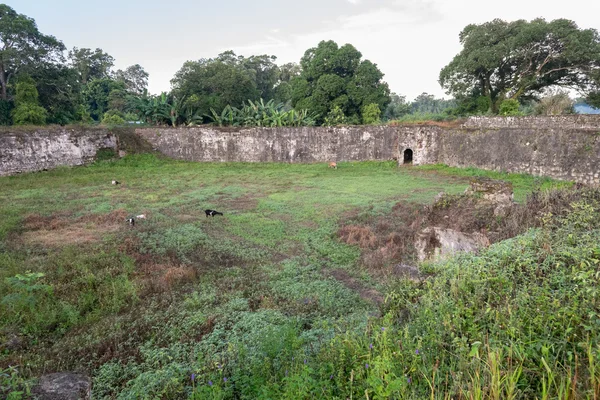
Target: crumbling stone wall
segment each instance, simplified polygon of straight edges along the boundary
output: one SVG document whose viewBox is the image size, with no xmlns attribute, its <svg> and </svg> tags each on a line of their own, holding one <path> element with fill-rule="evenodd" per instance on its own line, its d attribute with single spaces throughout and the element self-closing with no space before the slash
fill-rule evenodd
<svg viewBox="0 0 600 400">
<path fill-rule="evenodd" d="M 60 166 L 69 166 L 82 165 L 93 160 L 98 150 L 108 148 L 117 150 L 117 137 L 104 129 L 81 129 L 49 127 L 30 130 L 23 128 L 6 128 L 0 132 L 0 176 L 50 169 Z"/>
<path fill-rule="evenodd" d="M 397 156 L 397 145 L 398 139 L 396 127 L 387 126 L 353 126 L 351 127 L 308 127 L 286 128 L 239 128 L 235 129 L 206 127 L 182 128 L 176 129 L 142 128 L 135 130 L 162 153 L 172 158 L 195 161 L 260 162 L 298 162 L 303 163 L 337 161 L 389 160 Z"/>
<path fill-rule="evenodd" d="M 406 149 L 412 150 L 414 165 L 440 163 L 460 167 L 475 167 L 492 170 L 527 173 L 583 182 L 600 184 L 600 116 L 581 115 L 547 117 L 475 117 L 462 122 L 434 124 L 389 126 L 316 127 L 280 128 L 218 128 L 212 127 L 174 128 L 127 128 L 128 134 L 140 140 L 144 149 L 153 149 L 173 158 L 192 161 L 265 162 L 291 162 L 304 163 L 338 161 L 384 160 L 396 159 L 402 164 Z M 36 129 L 30 132 L 9 130 L 0 133 L 0 175 L 52 168 L 59 165 L 79 165 L 93 160 L 97 150 L 103 148 L 119 149 L 120 143 L 116 131 L 101 128 L 76 131 L 65 128 Z"/>
<path fill-rule="evenodd" d="M 491 170 L 531 174 L 592 184 L 600 184 L 600 118 L 595 118 L 596 124 L 576 125 L 577 117 L 573 116 L 573 121 L 563 124 L 559 123 L 551 124 L 544 118 L 538 118 L 539 124 L 523 127 L 516 123 L 498 127 L 491 124 L 486 127 L 473 128 L 467 123 L 459 128 L 446 130 L 438 139 L 437 162 L 451 166 L 464 167 L 470 166 Z"/>
</svg>

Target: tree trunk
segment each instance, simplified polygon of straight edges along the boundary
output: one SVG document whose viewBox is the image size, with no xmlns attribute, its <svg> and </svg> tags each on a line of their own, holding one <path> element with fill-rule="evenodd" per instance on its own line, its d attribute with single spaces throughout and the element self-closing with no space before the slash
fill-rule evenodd
<svg viewBox="0 0 600 400">
<path fill-rule="evenodd" d="M 0 78 L 1 98 L 3 100 L 7 100 L 7 82 L 6 78 L 7 78 L 4 68 L 4 67 L 1 63 L 0 66 Z"/>
</svg>

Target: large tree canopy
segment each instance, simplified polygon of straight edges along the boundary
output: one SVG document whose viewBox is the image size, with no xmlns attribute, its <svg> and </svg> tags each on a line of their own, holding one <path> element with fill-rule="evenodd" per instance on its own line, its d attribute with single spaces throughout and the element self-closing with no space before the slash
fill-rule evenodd
<svg viewBox="0 0 600 400">
<path fill-rule="evenodd" d="M 322 41 L 316 48 L 312 48 L 306 51 L 301 61 L 302 70 L 299 76 L 292 78 L 292 105 L 297 109 L 307 109 L 312 114 L 317 115 L 318 122 L 323 122 L 329 113 L 342 111 L 349 121 L 358 123 L 364 107 L 376 103 L 382 111 L 390 101 L 390 91 L 387 83 L 382 81 L 383 73 L 370 60 L 361 60 L 362 55 L 356 48 L 349 44 L 339 47 L 334 41 Z"/>
<path fill-rule="evenodd" d="M 112 68 L 114 64 L 114 58 L 100 49 L 92 50 L 88 48 L 83 48 L 79 49 L 76 47 L 69 52 L 69 58 L 72 65 L 79 73 L 81 83 L 86 84 L 90 81 L 96 79 L 104 79 L 110 77 Z"/>
<path fill-rule="evenodd" d="M 126 68 L 125 70 L 118 70 L 115 75 L 117 80 L 124 82 L 127 89 L 130 93 L 140 95 L 144 93 L 147 89 L 149 75 L 140 64 L 136 64 Z"/>
<path fill-rule="evenodd" d="M 11 79 L 25 66 L 30 66 L 37 63 L 54 61 L 62 58 L 63 44 L 54 37 L 40 33 L 34 20 L 24 15 L 18 13 L 10 7 L 4 4 L 0 4 L 0 94 L 2 99 L 6 100 L 8 96 L 7 89 Z"/>
<path fill-rule="evenodd" d="M 572 21 L 561 19 L 548 22 L 543 19 L 536 19 L 530 22 L 523 20 L 508 22 L 497 19 L 480 25 L 468 25 L 460 34 L 460 39 L 463 49 L 440 73 L 440 83 L 449 93 L 459 98 L 483 96 L 488 99 L 492 111 L 497 112 L 501 102 L 507 99 L 520 99 L 535 98 L 547 88 L 555 86 L 577 89 L 588 93 L 593 87 L 592 77 L 600 67 L 600 36 L 595 29 L 581 29 Z"/>
<path fill-rule="evenodd" d="M 277 66 L 273 63 L 275 57 L 266 55 L 247 58 L 228 51 L 213 59 L 204 59 L 186 62 L 171 81 L 172 87 L 172 94 L 177 98 L 182 99 L 187 102 L 194 102 L 193 106 L 200 115 L 209 115 L 211 107 L 219 114 L 226 106 L 239 107 L 247 100 L 256 100 L 262 97 L 266 100 L 270 100 L 274 93 L 274 87 L 277 82 L 278 76 Z"/>
</svg>

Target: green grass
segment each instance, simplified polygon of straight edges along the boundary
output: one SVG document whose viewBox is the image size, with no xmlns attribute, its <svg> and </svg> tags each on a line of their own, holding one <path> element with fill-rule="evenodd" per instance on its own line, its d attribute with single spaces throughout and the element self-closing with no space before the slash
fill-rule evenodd
<svg viewBox="0 0 600 400">
<path fill-rule="evenodd" d="M 348 283 L 332 277 L 331 270 L 343 270 L 366 290 L 378 292 L 382 297 L 398 295 L 397 280 L 371 276 L 360 263 L 360 250 L 336 240 L 336 231 L 350 213 L 365 213 L 384 218 L 399 200 L 427 204 L 441 191 L 451 194 L 463 193 L 471 176 L 485 176 L 512 181 L 519 201 L 536 186 L 546 188 L 564 184 L 528 176 L 433 166 L 398 168 L 394 162 L 339 163 L 336 171 L 324 165 L 215 163 L 188 163 L 141 154 L 86 166 L 0 178 L 0 344 L 16 337 L 22 344 L 16 348 L 0 347 L 0 392 L 27 388 L 30 378 L 48 370 L 85 370 L 94 376 L 96 398 L 273 398 L 344 397 L 355 390 L 348 386 L 352 368 L 364 359 L 353 346 L 370 325 L 369 321 L 382 310 Z M 311 382 L 319 382 L 323 373 L 335 375 L 322 392 L 312 392 Z M 145 213 L 149 216 L 131 229 L 125 222 L 125 216 Z M 206 218 L 203 211 L 206 207 L 225 212 L 224 217 Z M 122 181 L 122 186 L 111 186 L 112 179 Z M 192 372 L 198 377 L 194 383 L 189 379 Z M 327 353 L 339 359 L 322 359 Z M 205 385 L 210 378 L 214 387 Z"/>
</svg>

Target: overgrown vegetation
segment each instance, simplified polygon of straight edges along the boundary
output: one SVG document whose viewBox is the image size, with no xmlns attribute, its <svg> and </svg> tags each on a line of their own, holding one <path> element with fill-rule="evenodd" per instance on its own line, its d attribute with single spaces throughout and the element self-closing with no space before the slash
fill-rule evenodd
<svg viewBox="0 0 600 400">
<path fill-rule="evenodd" d="M 514 387 L 515 398 L 529 398 L 546 390 L 551 395 L 568 383 L 579 397 L 596 387 L 590 369 L 595 367 L 595 320 L 593 316 L 597 233 L 598 196 L 594 190 L 534 195 L 523 207 L 542 211 L 534 221 L 518 220 L 521 227 L 531 224 L 540 228 L 475 256 L 462 256 L 443 265 L 428 265 L 414 282 L 394 269 L 399 259 L 384 260 L 380 267 L 372 268 L 368 254 L 386 245 L 385 233 L 395 231 L 402 236 L 413 214 L 401 210 L 421 210 L 440 190 L 459 200 L 472 175 L 500 176 L 495 173 L 441 167 L 397 168 L 394 162 L 339 163 L 336 171 L 320 165 L 184 163 L 144 154 L 100 162 L 87 168 L 64 169 L 1 179 L 0 208 L 0 391 L 26 393 L 34 377 L 45 371 L 76 370 L 92 373 L 96 398 L 358 398 L 420 398 L 433 396 L 463 398 L 492 397 L 492 388 L 504 399 Z M 555 182 L 515 174 L 501 177 L 514 183 L 520 201 L 532 187 L 555 187 Z M 347 245 L 336 233 L 347 221 L 368 228 L 371 221 L 388 222 L 387 227 L 354 230 Z M 124 219 L 143 212 L 149 217 L 130 228 Z M 204 207 L 224 211 L 225 217 L 205 218 Z M 397 236 L 390 241 L 398 245 L 409 239 Z M 118 187 L 109 184 L 116 177 L 123 183 Z M 544 216 L 549 211 L 560 217 Z"/>
<path fill-rule="evenodd" d="M 276 104 L 272 99 L 266 103 L 261 99 L 255 103 L 250 100 L 240 109 L 227 105 L 219 115 L 212 107 L 211 110 L 211 116 L 212 122 L 218 126 L 270 127 L 277 127 L 312 126 L 316 124 L 314 117 L 309 116 L 307 110 L 303 110 L 299 112 L 293 109 L 286 110 L 283 103 Z"/>
</svg>

